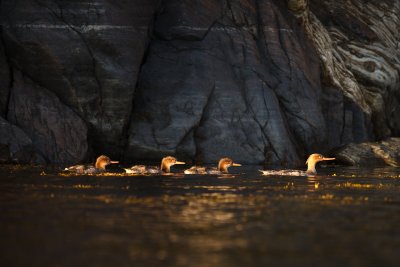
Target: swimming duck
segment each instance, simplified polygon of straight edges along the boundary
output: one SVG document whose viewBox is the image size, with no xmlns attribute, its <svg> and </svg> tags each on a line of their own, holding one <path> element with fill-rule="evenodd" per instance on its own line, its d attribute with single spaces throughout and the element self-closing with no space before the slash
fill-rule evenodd
<svg viewBox="0 0 400 267">
<path fill-rule="evenodd" d="M 102 155 L 97 158 L 94 166 L 92 165 L 76 165 L 65 168 L 64 170 L 67 171 L 75 172 L 79 174 L 91 174 L 100 173 L 105 171 L 107 165 L 112 164 L 119 163 L 119 161 L 113 161 L 108 157 L 104 155 Z"/>
<path fill-rule="evenodd" d="M 229 173 L 228 168 L 232 166 L 241 166 L 241 164 L 235 163 L 234 163 L 232 159 L 228 158 L 222 158 L 219 160 L 218 167 L 216 168 L 209 168 L 197 166 L 192 166 L 191 168 L 184 171 L 185 174 L 218 174 Z"/>
<path fill-rule="evenodd" d="M 260 170 L 260 173 L 261 171 L 263 175 L 271 175 L 290 176 L 309 176 L 316 175 L 317 173 L 315 167 L 318 162 L 328 160 L 335 160 L 335 158 L 327 158 L 320 154 L 311 154 L 308 158 L 306 162 L 308 166 L 307 171 L 297 170 Z"/>
<path fill-rule="evenodd" d="M 129 168 L 124 168 L 125 172 L 131 174 L 155 174 L 170 173 L 170 167 L 176 164 L 185 164 L 185 162 L 181 162 L 176 159 L 176 158 L 171 156 L 167 156 L 162 159 L 160 167 L 155 166 L 135 165 Z"/>
</svg>

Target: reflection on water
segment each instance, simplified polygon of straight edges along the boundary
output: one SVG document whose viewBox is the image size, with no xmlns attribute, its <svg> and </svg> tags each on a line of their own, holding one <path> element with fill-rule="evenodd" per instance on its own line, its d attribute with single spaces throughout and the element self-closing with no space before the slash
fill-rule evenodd
<svg viewBox="0 0 400 267">
<path fill-rule="evenodd" d="M 256 172 L 257 168 L 240 168 L 241 173 L 225 176 L 128 176 L 124 175 L 90 176 L 62 176 L 51 170 L 32 169 L 22 166 L 0 166 L 0 222 L 1 266 L 225 266 L 397 266 L 400 259 L 400 170 L 391 168 L 363 170 L 352 168 L 323 169 L 317 177 L 263 177 Z"/>
</svg>

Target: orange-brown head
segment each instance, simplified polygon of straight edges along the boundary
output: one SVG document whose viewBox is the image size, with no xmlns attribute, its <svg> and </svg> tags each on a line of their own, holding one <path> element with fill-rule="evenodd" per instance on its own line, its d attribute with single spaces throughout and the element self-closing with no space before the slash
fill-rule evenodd
<svg viewBox="0 0 400 267">
<path fill-rule="evenodd" d="M 164 172 L 169 173 L 170 171 L 170 167 L 176 164 L 185 164 L 185 162 L 178 161 L 176 158 L 171 156 L 166 156 L 168 157 L 164 157 L 161 162 L 161 170 Z"/>
<path fill-rule="evenodd" d="M 119 161 L 113 161 L 108 157 L 104 155 L 102 155 L 98 157 L 96 161 L 95 166 L 98 169 L 105 170 L 106 166 L 110 164 L 119 163 Z"/>
<path fill-rule="evenodd" d="M 232 159 L 228 158 L 221 158 L 219 161 L 218 166 L 218 170 L 224 173 L 228 173 L 228 168 L 232 166 L 241 166 L 241 164 L 235 163 L 234 163 Z"/>
<path fill-rule="evenodd" d="M 316 170 L 315 167 L 318 162 L 322 161 L 331 160 L 335 160 L 335 158 L 328 158 L 323 156 L 323 155 L 315 153 L 316 154 L 311 154 L 308 158 L 306 162 L 307 166 L 308 164 L 307 173 L 310 174 L 316 174 Z"/>
</svg>

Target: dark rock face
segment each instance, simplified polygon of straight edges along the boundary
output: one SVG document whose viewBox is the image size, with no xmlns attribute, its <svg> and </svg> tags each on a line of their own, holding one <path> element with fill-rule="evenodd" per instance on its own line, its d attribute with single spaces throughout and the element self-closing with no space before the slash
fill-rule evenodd
<svg viewBox="0 0 400 267">
<path fill-rule="evenodd" d="M 6 55 L 12 63 L 12 68 L 20 71 L 38 85 L 55 93 L 60 100 L 83 119 L 89 128 L 88 137 L 91 146 L 96 153 L 105 153 L 115 157 L 122 155 L 125 142 L 125 132 L 131 113 L 134 90 L 139 70 L 149 39 L 149 29 L 157 2 L 149 0 L 121 1 L 59 1 L 43 0 L 37 1 L 12 0 L 1 2 L 1 13 Z"/>
<path fill-rule="evenodd" d="M 12 161 L 32 162 L 34 161 L 39 162 L 43 160 L 39 155 L 35 155 L 33 146 L 32 145 L 32 141 L 27 134 L 26 134 L 18 127 L 7 122 L 4 118 L 0 117 L 0 133 L 1 131 L 0 140 L 0 162 L 14 162 Z"/>
<path fill-rule="evenodd" d="M 135 99 L 129 139 L 128 155 L 137 158 L 145 157 L 156 158 L 161 154 L 178 154 L 208 162 L 216 162 L 222 155 L 228 155 L 238 161 L 245 163 L 262 163 L 266 159 L 271 163 L 297 162 L 304 152 L 321 145 L 325 135 L 325 124 L 319 104 L 320 92 L 319 86 L 318 59 L 301 31 L 291 30 L 296 27 L 296 21 L 269 1 L 260 1 L 259 5 L 246 2 L 230 5 L 214 3 L 211 7 L 199 2 L 200 7 L 193 7 L 191 1 L 170 1 L 168 6 L 156 21 L 172 21 L 169 25 L 165 23 L 156 24 L 156 38 L 151 44 L 148 57 L 143 67 Z M 198 16 L 190 13 L 211 8 L 213 12 L 202 13 Z M 185 21 L 185 25 L 176 25 L 175 21 Z M 307 56 L 305 49 L 311 51 Z"/>
<path fill-rule="evenodd" d="M 353 142 L 362 142 L 400 134 L 399 27 L 399 4 L 397 0 L 375 3 L 359 1 L 251 0 L 208 0 L 202 1 L 162 0 L 107 0 L 85 1 L 41 0 L 4 0 L 0 2 L 1 14 L 0 75 L 0 114 L 6 119 L 0 133 L 17 129 L 26 135 L 22 138 L 32 152 L 48 162 L 77 162 L 102 154 L 126 160 L 158 159 L 167 154 L 176 155 L 182 158 L 214 163 L 222 156 L 228 156 L 242 163 L 258 163 L 290 165 L 303 164 L 306 154 L 326 151 Z M 17 153 L 4 149 L 5 158 L 29 161 L 37 157 L 15 157 Z M 19 143 L 6 137 L 1 144 Z"/>
<path fill-rule="evenodd" d="M 33 148 L 42 155 L 47 161 L 57 163 L 82 161 L 87 155 L 88 149 L 86 137 L 87 137 L 87 129 L 86 125 L 73 111 L 62 104 L 54 94 L 32 83 L 29 78 L 25 77 L 18 72 L 14 72 L 15 81 L 11 93 L 8 114 L 8 121 L 22 129 L 31 138 Z"/>
</svg>

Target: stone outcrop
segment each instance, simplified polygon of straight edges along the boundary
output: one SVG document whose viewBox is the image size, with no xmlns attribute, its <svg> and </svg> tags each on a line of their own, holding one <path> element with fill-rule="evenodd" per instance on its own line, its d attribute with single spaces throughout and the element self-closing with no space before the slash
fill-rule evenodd
<svg viewBox="0 0 400 267">
<path fill-rule="evenodd" d="M 335 153 L 336 158 L 340 161 L 347 164 L 359 166 L 387 166 L 400 167 L 400 138 L 389 138 L 379 142 L 369 142 L 357 144 L 352 143 L 348 145 L 344 148 L 339 150 Z"/>
<path fill-rule="evenodd" d="M 20 131 L 21 140 L 2 138 L 0 144 L 25 144 L 24 156 L 18 157 L 16 152 L 4 149 L 5 158 L 22 161 L 75 162 L 88 160 L 101 153 L 122 160 L 156 160 L 168 154 L 200 162 L 215 162 L 220 156 L 230 156 L 240 163 L 293 165 L 302 164 L 307 154 L 314 152 L 326 152 L 346 144 L 377 140 L 400 135 L 400 47 L 400 0 L 379 1 L 233 0 L 182 1 L 178 0 L 134 0 L 130 1 L 108 0 L 83 1 L 41 0 L 4 0 L 0 2 L 1 30 L 0 55 L 0 114 L 5 120 L 0 132 Z"/>
</svg>

